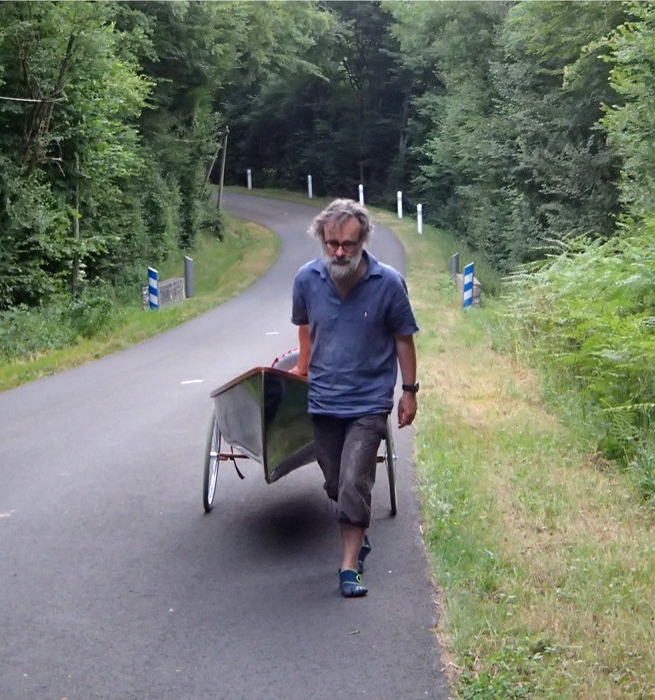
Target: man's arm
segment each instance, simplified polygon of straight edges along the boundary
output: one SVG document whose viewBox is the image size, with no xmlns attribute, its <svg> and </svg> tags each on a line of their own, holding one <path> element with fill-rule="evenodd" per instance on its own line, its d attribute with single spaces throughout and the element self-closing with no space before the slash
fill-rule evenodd
<svg viewBox="0 0 655 700">
<path fill-rule="evenodd" d="M 290 370 L 291 373 L 301 376 L 307 376 L 311 348 L 311 344 L 308 325 L 301 325 L 298 327 L 299 345 L 299 355 L 296 366 Z"/>
<path fill-rule="evenodd" d="M 411 385 L 416 382 L 417 359 L 413 335 L 394 335 L 397 356 L 403 384 Z M 400 428 L 411 424 L 415 417 L 417 410 L 417 397 L 415 392 L 403 391 L 398 406 L 398 423 Z"/>
</svg>

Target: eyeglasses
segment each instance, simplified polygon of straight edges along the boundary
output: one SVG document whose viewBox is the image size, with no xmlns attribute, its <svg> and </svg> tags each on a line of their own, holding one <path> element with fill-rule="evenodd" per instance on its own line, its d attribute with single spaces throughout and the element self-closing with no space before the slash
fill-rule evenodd
<svg viewBox="0 0 655 700">
<path fill-rule="evenodd" d="M 340 247 L 342 248 L 346 254 L 350 254 L 354 252 L 356 248 L 361 244 L 358 240 L 357 242 L 348 240 L 342 242 L 332 239 L 329 240 L 324 240 L 324 244 L 328 250 L 332 253 L 336 253 Z"/>
</svg>

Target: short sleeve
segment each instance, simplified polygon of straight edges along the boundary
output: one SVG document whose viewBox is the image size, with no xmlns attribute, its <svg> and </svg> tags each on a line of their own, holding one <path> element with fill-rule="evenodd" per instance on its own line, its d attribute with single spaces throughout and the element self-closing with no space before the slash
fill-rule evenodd
<svg viewBox="0 0 655 700">
<path fill-rule="evenodd" d="M 304 286 L 301 279 L 301 275 L 299 272 L 294 279 L 292 294 L 292 307 L 291 322 L 295 325 L 305 325 L 309 323 L 308 312 L 304 290 Z"/>
<path fill-rule="evenodd" d="M 390 328 L 395 335 L 411 335 L 418 332 L 419 328 L 414 314 L 412 309 L 406 284 L 404 279 L 400 273 L 396 273 L 392 286 L 391 302 L 387 319 Z"/>
</svg>

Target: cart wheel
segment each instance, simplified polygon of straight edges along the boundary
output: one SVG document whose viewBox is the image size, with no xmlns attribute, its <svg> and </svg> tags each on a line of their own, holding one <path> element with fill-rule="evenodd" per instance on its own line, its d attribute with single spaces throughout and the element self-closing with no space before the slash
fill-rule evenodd
<svg viewBox="0 0 655 700">
<path fill-rule="evenodd" d="M 221 434 L 214 414 L 213 413 L 207 437 L 204 467 L 203 492 L 203 503 L 205 512 L 209 513 L 212 509 L 216 489 L 218 473 L 220 447 L 221 443 Z"/>
<path fill-rule="evenodd" d="M 396 469 L 396 455 L 394 449 L 392 422 L 390 415 L 387 421 L 387 429 L 385 441 L 384 462 L 386 464 L 389 483 L 390 497 L 391 515 L 395 516 L 397 513 Z"/>
</svg>

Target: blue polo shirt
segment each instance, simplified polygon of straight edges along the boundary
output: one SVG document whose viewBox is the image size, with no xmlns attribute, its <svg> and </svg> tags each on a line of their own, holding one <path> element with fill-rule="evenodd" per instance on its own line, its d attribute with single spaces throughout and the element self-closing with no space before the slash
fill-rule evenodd
<svg viewBox="0 0 655 700">
<path fill-rule="evenodd" d="M 404 278 L 396 269 L 379 262 L 369 251 L 363 251 L 368 264 L 366 272 L 345 298 L 341 298 L 322 259 L 315 260 L 302 266 L 294 278 L 292 301 L 292 322 L 297 325 L 309 325 L 311 348 L 309 367 L 309 413 L 350 417 L 391 411 L 398 369 L 394 335 L 411 335 L 419 330 L 410 303 Z"/>
</svg>

